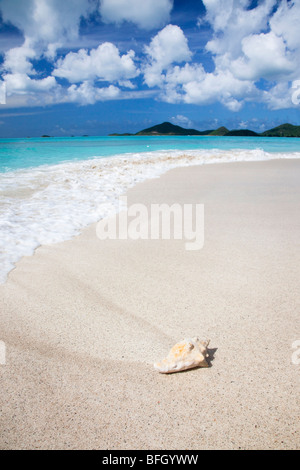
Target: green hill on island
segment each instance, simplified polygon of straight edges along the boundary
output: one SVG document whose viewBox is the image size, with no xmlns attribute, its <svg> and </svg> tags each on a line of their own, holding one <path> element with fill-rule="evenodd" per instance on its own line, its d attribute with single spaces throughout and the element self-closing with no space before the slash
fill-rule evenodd
<svg viewBox="0 0 300 470">
<path fill-rule="evenodd" d="M 176 125 L 174 125 L 168 122 L 164 122 L 164 123 L 145 129 L 135 134 L 136 135 L 204 135 L 212 131 L 200 131 L 193 129 L 186 129 Z"/>
<path fill-rule="evenodd" d="M 209 135 L 216 136 L 223 136 L 228 135 L 226 134 L 230 131 L 225 127 L 221 127 L 217 129 L 210 132 Z"/>
<path fill-rule="evenodd" d="M 263 136 L 270 137 L 300 137 L 300 126 L 295 126 L 287 123 L 271 129 L 262 133 L 261 135 Z"/>
<path fill-rule="evenodd" d="M 228 136 L 259 136 L 261 135 L 251 130 L 247 129 L 240 129 L 238 130 L 234 130 L 230 131 L 225 135 Z"/>
<path fill-rule="evenodd" d="M 126 133 L 122 134 L 114 133 L 109 136 L 168 136 L 172 135 L 185 136 L 228 136 L 268 137 L 300 137 L 300 126 L 296 126 L 289 124 L 284 124 L 264 132 L 260 134 L 248 129 L 229 130 L 224 126 L 217 128 L 219 129 L 201 131 L 194 129 L 186 129 L 168 122 L 164 122 L 164 123 L 157 125 L 151 127 L 140 131 L 135 134 Z"/>
</svg>

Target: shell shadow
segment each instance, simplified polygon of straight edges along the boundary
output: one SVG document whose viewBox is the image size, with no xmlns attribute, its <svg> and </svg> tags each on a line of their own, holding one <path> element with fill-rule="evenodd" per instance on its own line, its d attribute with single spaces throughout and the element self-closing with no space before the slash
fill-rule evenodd
<svg viewBox="0 0 300 470">
<path fill-rule="evenodd" d="M 212 367 L 212 363 L 215 358 L 215 354 L 218 349 L 219 348 L 209 348 L 207 349 L 208 357 L 206 358 L 207 360 L 207 364 L 208 362 L 209 367 Z"/>
</svg>

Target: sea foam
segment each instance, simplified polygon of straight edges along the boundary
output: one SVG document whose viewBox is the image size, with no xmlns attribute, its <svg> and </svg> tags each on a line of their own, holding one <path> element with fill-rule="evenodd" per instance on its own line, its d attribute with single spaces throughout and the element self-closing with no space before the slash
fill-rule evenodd
<svg viewBox="0 0 300 470">
<path fill-rule="evenodd" d="M 22 257 L 32 255 L 38 246 L 65 241 L 79 234 L 83 228 L 111 214 L 112 206 L 117 212 L 119 205 L 119 197 L 136 184 L 145 180 L 158 177 L 168 170 L 176 167 L 209 163 L 243 161 L 255 161 L 282 158 L 300 158 L 300 153 L 268 153 L 260 149 L 252 150 L 236 150 L 226 151 L 216 150 L 159 151 L 136 154 L 127 154 L 106 158 L 95 157 L 89 160 L 43 166 L 0 174 L 0 283 L 5 283 L 8 274 Z"/>
</svg>

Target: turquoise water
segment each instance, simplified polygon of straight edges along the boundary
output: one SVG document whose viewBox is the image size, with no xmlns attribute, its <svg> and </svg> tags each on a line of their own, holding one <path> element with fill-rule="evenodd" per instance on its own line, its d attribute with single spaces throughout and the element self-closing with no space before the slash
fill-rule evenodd
<svg viewBox="0 0 300 470">
<path fill-rule="evenodd" d="M 242 149 L 252 150 L 260 149 L 266 152 L 282 152 L 287 153 L 300 151 L 300 139 L 292 138 L 230 137 L 188 136 L 159 136 L 151 137 L 136 136 L 132 137 L 78 137 L 10 139 L 0 139 L 0 173 L 14 170 L 37 167 L 41 165 L 53 165 L 69 161 L 87 160 L 95 157 L 99 158 L 125 154 L 133 154 L 165 150 L 221 149 L 219 150 Z"/>
<path fill-rule="evenodd" d="M 229 162 L 258 161 L 282 158 L 300 158 L 300 139 L 270 138 L 186 136 L 150 137 L 96 137 L 5 139 L 0 139 L 0 283 L 5 282 L 8 274 L 23 256 L 32 255 L 38 246 L 55 243 L 70 239 L 81 232 L 83 228 L 108 216 L 113 212 L 120 210 L 119 199 L 128 189 L 145 180 L 158 177 L 170 169 L 182 166 Z"/>
</svg>

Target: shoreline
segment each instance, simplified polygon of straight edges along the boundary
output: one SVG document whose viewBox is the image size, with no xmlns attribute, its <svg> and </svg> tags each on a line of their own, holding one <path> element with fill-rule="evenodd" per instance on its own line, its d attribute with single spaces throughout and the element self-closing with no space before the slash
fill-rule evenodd
<svg viewBox="0 0 300 470">
<path fill-rule="evenodd" d="M 3 185 L 0 195 L 4 199 L 0 208 L 0 223 L 2 230 L 2 240 L 0 240 L 0 263 L 2 267 L 0 274 L 0 285 L 6 282 L 7 276 L 23 256 L 33 255 L 35 250 L 40 246 L 71 240 L 93 223 L 106 218 L 114 206 L 114 211 L 118 210 L 119 197 L 138 183 L 157 178 L 174 168 L 196 165 L 250 161 L 266 161 L 280 159 L 300 159 L 300 153 L 277 152 L 273 154 L 258 149 L 246 150 L 241 149 L 226 151 L 219 149 L 169 152 L 171 151 L 156 151 L 143 154 L 132 154 L 101 159 L 97 158 L 79 162 L 70 162 L 7 173 L 0 181 Z M 13 224 L 9 223 L 12 217 Z"/>
<path fill-rule="evenodd" d="M 0 367 L 0 376 L 2 383 L 0 449 L 82 448 L 117 449 L 238 449 L 299 449 L 299 367 L 291 363 L 292 344 L 300 333 L 299 315 L 297 310 L 299 269 L 298 241 L 300 232 L 299 206 L 300 194 L 300 160 L 272 160 L 268 161 L 180 167 L 169 171 L 158 178 L 139 183 L 127 192 L 129 203 L 178 203 L 200 202 L 205 204 L 205 244 L 203 249 L 193 253 L 184 251 L 184 241 L 96 240 L 95 223 L 70 241 L 38 247 L 34 256 L 22 259 L 11 273 L 6 284 L 1 285 L 0 339 L 7 345 L 7 364 Z M 168 376 L 157 374 L 151 363 L 164 357 L 172 345 L 187 336 L 210 338 L 211 367 Z"/>
</svg>

